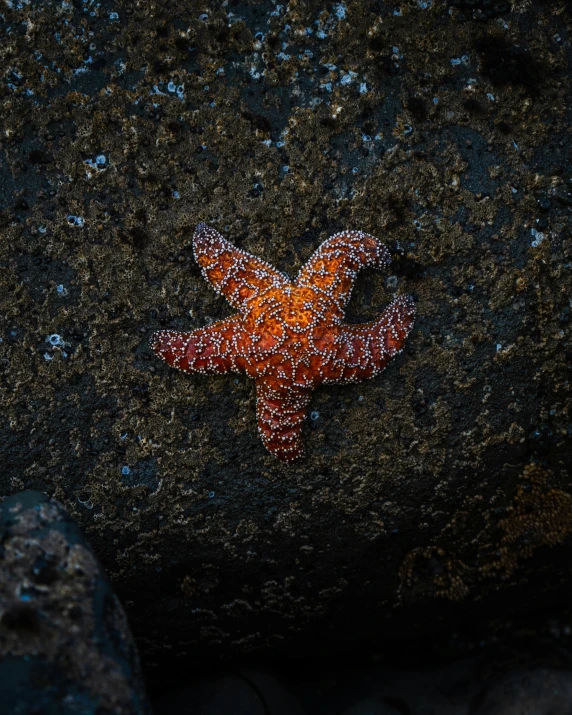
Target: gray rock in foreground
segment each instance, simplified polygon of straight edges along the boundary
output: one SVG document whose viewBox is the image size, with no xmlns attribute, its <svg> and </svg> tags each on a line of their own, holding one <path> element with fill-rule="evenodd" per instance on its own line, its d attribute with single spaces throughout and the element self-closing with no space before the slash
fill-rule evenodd
<svg viewBox="0 0 572 715">
<path fill-rule="evenodd" d="M 138 659 L 122 607 L 110 587 L 98 563 L 78 529 L 60 505 L 37 492 L 27 491 L 4 500 L 0 506 L 0 713 L 7 715 L 39 713 L 43 715 L 104 715 L 146 715 L 150 713 L 140 672 Z"/>
</svg>

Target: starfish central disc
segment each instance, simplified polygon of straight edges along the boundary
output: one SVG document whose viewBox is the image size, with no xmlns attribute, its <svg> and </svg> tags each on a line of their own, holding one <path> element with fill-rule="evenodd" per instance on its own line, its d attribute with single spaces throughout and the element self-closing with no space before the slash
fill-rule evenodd
<svg viewBox="0 0 572 715">
<path fill-rule="evenodd" d="M 411 296 L 400 296 L 391 303 L 378 320 L 363 325 L 348 325 L 341 322 L 357 272 L 365 266 L 384 267 L 391 261 L 386 248 L 374 237 L 359 231 L 346 231 L 331 237 L 321 245 L 301 270 L 294 284 L 267 263 L 233 246 L 217 232 L 200 223 L 193 238 L 195 256 L 205 277 L 239 312 L 230 318 L 192 332 L 160 331 L 152 335 L 151 348 L 170 365 L 186 372 L 218 373 L 243 372 L 256 380 L 258 428 L 266 448 L 282 461 L 290 462 L 303 456 L 302 427 L 312 390 L 320 384 L 357 382 L 377 375 L 402 348 L 413 324 L 415 309 Z"/>
</svg>

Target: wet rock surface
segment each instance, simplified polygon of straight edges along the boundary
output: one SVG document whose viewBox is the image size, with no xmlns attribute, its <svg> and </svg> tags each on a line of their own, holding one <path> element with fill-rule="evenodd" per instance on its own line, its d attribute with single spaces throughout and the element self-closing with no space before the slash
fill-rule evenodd
<svg viewBox="0 0 572 715">
<path fill-rule="evenodd" d="M 482 617 L 502 631 L 514 614 L 565 603 L 571 584 L 568 553 L 572 528 L 570 470 L 570 277 L 572 272 L 569 77 L 571 56 L 569 3 L 404 2 L 394 7 L 383 3 L 233 2 L 218 8 L 195 2 L 48 2 L 6 4 L 0 15 L 0 320 L 2 495 L 34 487 L 58 498 L 84 529 L 125 605 L 146 666 L 210 659 L 372 643 L 376 646 L 423 633 L 435 640 Z M 307 460 L 286 468 L 267 454 L 256 432 L 253 384 L 244 378 L 178 375 L 153 357 L 147 342 L 159 328 L 194 329 L 231 313 L 201 277 L 190 249 L 191 230 L 201 220 L 292 276 L 328 234 L 355 227 L 382 238 L 393 254 L 390 274 L 366 272 L 359 277 L 347 317 L 357 322 L 373 321 L 397 292 L 414 294 L 418 318 L 402 355 L 379 378 L 356 386 L 323 388 L 314 394 L 306 431 Z"/>
<path fill-rule="evenodd" d="M 61 506 L 38 492 L 27 491 L 4 500 L 0 506 L 0 713 L 53 715 L 92 714 L 143 715 L 150 712 L 140 672 L 139 662 L 123 610 L 82 535 Z"/>
</svg>

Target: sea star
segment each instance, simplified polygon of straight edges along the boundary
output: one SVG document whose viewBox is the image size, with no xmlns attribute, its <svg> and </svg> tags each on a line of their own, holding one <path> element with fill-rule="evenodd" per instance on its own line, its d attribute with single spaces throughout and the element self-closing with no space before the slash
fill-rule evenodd
<svg viewBox="0 0 572 715">
<path fill-rule="evenodd" d="M 358 270 L 366 266 L 386 267 L 391 261 L 388 251 L 378 239 L 361 231 L 344 231 L 334 235 L 321 244 L 300 271 L 294 282 L 264 261 L 232 245 L 215 230 L 202 223 L 197 226 L 193 239 L 194 254 L 204 276 L 238 312 L 229 318 L 190 332 L 164 330 L 154 333 L 150 342 L 154 352 L 172 366 L 185 372 L 212 373 L 243 372 L 256 380 L 258 428 L 266 448 L 281 461 L 290 462 L 303 456 L 302 427 L 312 390 L 320 384 L 357 382 L 377 375 L 402 348 L 413 323 L 415 308 L 411 296 L 399 296 L 386 309 L 377 321 L 356 325 L 344 324 L 342 320 Z"/>
</svg>

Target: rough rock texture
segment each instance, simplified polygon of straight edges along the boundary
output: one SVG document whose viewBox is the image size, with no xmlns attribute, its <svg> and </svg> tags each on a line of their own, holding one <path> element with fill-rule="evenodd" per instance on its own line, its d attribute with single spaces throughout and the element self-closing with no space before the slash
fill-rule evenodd
<svg viewBox="0 0 572 715">
<path fill-rule="evenodd" d="M 0 8 L 0 317 L 2 494 L 33 487 L 58 497 L 84 528 L 125 604 L 146 663 L 270 652 L 308 652 L 310 642 L 339 647 L 359 639 L 381 645 L 420 631 L 435 637 L 482 615 L 504 625 L 513 613 L 567 601 L 572 580 L 567 560 L 572 528 L 570 469 L 570 317 L 572 173 L 569 94 L 572 16 L 570 3 L 476 0 L 326 3 L 227 2 L 11 2 Z M 391 275 L 367 272 L 359 277 L 347 317 L 359 322 L 375 318 L 396 293 L 413 293 L 419 315 L 404 352 L 379 378 L 356 386 L 324 388 L 314 394 L 305 439 L 308 456 L 302 465 L 285 467 L 266 452 L 256 433 L 253 384 L 245 379 L 179 375 L 152 356 L 147 339 L 157 328 L 194 329 L 231 313 L 203 280 L 189 248 L 192 229 L 201 220 L 292 276 L 325 237 L 346 227 L 380 236 L 394 254 Z"/>
<path fill-rule="evenodd" d="M 570 669 L 570 654 L 564 649 L 542 649 L 538 641 L 531 652 L 522 641 L 499 647 L 489 648 L 471 656 L 446 665 L 425 667 L 406 671 L 381 667 L 372 663 L 367 667 L 362 663 L 354 670 L 346 663 L 323 671 L 317 685 L 316 673 L 312 679 L 297 678 L 292 688 L 307 713 L 315 715 L 404 715 L 549 715 L 559 713 L 569 713 L 572 700 L 572 673 Z"/>
<path fill-rule="evenodd" d="M 0 713 L 30 715 L 143 715 L 150 712 L 141 678 L 138 659 L 123 610 L 105 578 L 98 563 L 76 526 L 58 503 L 39 493 L 26 491 L 5 500 L 0 508 Z"/>
<path fill-rule="evenodd" d="M 187 680 L 187 685 L 153 702 L 155 715 L 191 714 L 196 712 L 221 715 L 229 713 L 256 715 L 414 715 L 557 715 L 570 713 L 572 698 L 572 675 L 569 651 L 563 648 L 545 649 L 538 641 L 531 652 L 523 642 L 513 642 L 510 647 L 487 648 L 477 654 L 446 665 L 401 670 L 382 666 L 378 663 L 342 660 L 308 668 L 308 664 L 290 660 L 288 672 L 282 672 L 279 680 L 263 670 L 242 668 L 205 678 Z"/>
</svg>

